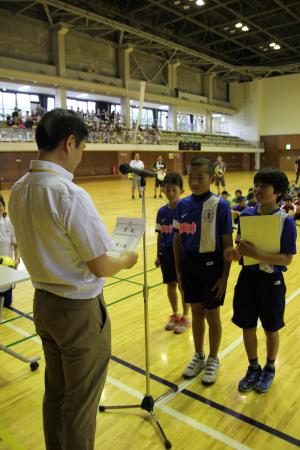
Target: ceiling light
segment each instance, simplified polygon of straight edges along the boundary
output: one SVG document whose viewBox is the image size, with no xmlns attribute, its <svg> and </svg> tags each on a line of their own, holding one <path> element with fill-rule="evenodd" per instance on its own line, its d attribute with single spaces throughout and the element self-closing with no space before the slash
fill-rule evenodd
<svg viewBox="0 0 300 450">
<path fill-rule="evenodd" d="M 274 50 L 278 50 L 282 47 L 281 46 L 277 44 L 274 46 Z"/>
<path fill-rule="evenodd" d="M 196 5 L 200 6 L 204 6 L 205 4 L 206 3 L 202 0 L 196 0 Z"/>
<path fill-rule="evenodd" d="M 233 29 L 231 30 L 230 31 L 231 35 L 232 34 L 236 33 L 236 31 L 237 30 Z"/>
<path fill-rule="evenodd" d="M 244 25 L 240 22 L 239 22 L 235 24 L 235 27 L 238 28 L 242 28 L 243 26 Z"/>
<path fill-rule="evenodd" d="M 275 47 L 276 43 L 274 42 L 272 42 L 268 45 L 271 47 Z"/>
<path fill-rule="evenodd" d="M 231 27 L 227 26 L 223 28 L 225 30 L 223 31 L 228 31 L 230 28 Z"/>
<path fill-rule="evenodd" d="M 174 5 L 179 5 L 180 4 L 180 0 L 176 0 L 174 3 Z"/>
<path fill-rule="evenodd" d="M 187 9 L 186 10 L 190 8 L 190 6 L 189 5 L 185 5 L 184 4 L 183 9 Z"/>
<path fill-rule="evenodd" d="M 249 31 L 248 25 L 247 27 L 246 25 L 242 27 L 242 31 L 246 32 Z"/>
</svg>

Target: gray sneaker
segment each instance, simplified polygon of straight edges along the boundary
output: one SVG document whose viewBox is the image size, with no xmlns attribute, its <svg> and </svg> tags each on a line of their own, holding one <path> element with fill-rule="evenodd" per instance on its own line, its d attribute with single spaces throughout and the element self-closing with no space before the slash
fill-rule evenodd
<svg viewBox="0 0 300 450">
<path fill-rule="evenodd" d="M 199 353 L 196 352 L 191 360 L 184 370 L 182 374 L 184 378 L 192 378 L 198 375 L 204 368 L 206 363 L 205 362 L 205 357 L 201 358 L 199 354 Z"/>
<path fill-rule="evenodd" d="M 220 365 L 219 362 L 218 358 L 208 357 L 205 368 L 201 377 L 201 381 L 203 385 L 208 386 L 212 385 L 216 382 L 217 374 Z"/>
</svg>

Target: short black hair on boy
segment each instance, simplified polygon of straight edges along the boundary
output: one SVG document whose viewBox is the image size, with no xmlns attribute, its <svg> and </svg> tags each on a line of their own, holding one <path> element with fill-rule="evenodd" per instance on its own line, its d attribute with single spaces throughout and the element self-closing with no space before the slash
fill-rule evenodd
<svg viewBox="0 0 300 450">
<path fill-rule="evenodd" d="M 262 183 L 264 184 L 273 186 L 274 190 L 274 193 L 279 194 L 277 198 L 277 202 L 281 200 L 284 197 L 288 190 L 289 184 L 288 178 L 284 172 L 276 168 L 270 167 L 266 167 L 261 169 L 255 174 L 254 179 L 254 185 L 258 183 Z"/>
<path fill-rule="evenodd" d="M 212 161 L 208 158 L 200 157 L 196 157 L 192 159 L 188 165 L 188 166 L 192 167 L 196 167 L 198 166 L 200 167 L 205 166 L 207 167 L 207 171 L 210 176 L 213 176 L 214 174 L 214 165 Z"/>
<path fill-rule="evenodd" d="M 175 172 L 168 172 L 164 178 L 163 182 L 163 186 L 165 186 L 167 184 L 172 184 L 178 186 L 182 191 L 183 187 L 183 179 L 181 175 Z"/>
<path fill-rule="evenodd" d="M 253 192 L 250 192 L 249 194 L 248 192 L 247 199 L 249 201 L 255 198 L 255 196 Z"/>
<path fill-rule="evenodd" d="M 74 135 L 77 148 L 82 141 L 87 139 L 88 135 L 88 129 L 82 118 L 74 111 L 60 108 L 55 108 L 45 114 L 37 125 L 35 137 L 38 149 L 50 152 L 57 148 L 62 141 L 67 139 L 70 135 Z"/>
<path fill-rule="evenodd" d="M 235 195 L 237 193 L 242 194 L 242 190 L 238 189 L 236 190 L 235 191 Z"/>
</svg>

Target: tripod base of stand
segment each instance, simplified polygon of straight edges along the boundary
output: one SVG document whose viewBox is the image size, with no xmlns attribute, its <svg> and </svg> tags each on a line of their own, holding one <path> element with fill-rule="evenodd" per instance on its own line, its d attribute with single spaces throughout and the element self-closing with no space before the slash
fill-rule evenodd
<svg viewBox="0 0 300 450">
<path fill-rule="evenodd" d="M 155 402 L 169 394 L 174 392 L 173 390 L 167 393 L 155 400 L 154 400 L 152 396 L 148 395 L 144 396 L 143 400 L 142 400 L 141 404 L 131 405 L 106 406 L 100 405 L 98 410 L 101 412 L 105 412 L 106 410 L 123 409 L 129 409 L 140 408 L 148 412 L 156 425 L 158 429 L 160 435 L 164 443 L 165 448 L 168 449 L 172 448 L 172 444 L 167 438 L 162 427 L 161 426 L 156 416 L 153 411 L 155 404 Z"/>
</svg>

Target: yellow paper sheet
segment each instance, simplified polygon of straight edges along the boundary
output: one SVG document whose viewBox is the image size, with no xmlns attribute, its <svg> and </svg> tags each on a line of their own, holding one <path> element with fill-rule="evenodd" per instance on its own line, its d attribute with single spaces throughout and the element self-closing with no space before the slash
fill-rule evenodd
<svg viewBox="0 0 300 450">
<path fill-rule="evenodd" d="M 246 240 L 254 244 L 259 250 L 272 253 L 280 253 L 280 217 L 279 213 L 274 215 L 250 216 L 244 216 L 240 217 L 241 239 Z M 255 259 L 244 256 L 244 266 L 258 264 L 261 262 Z"/>
</svg>

